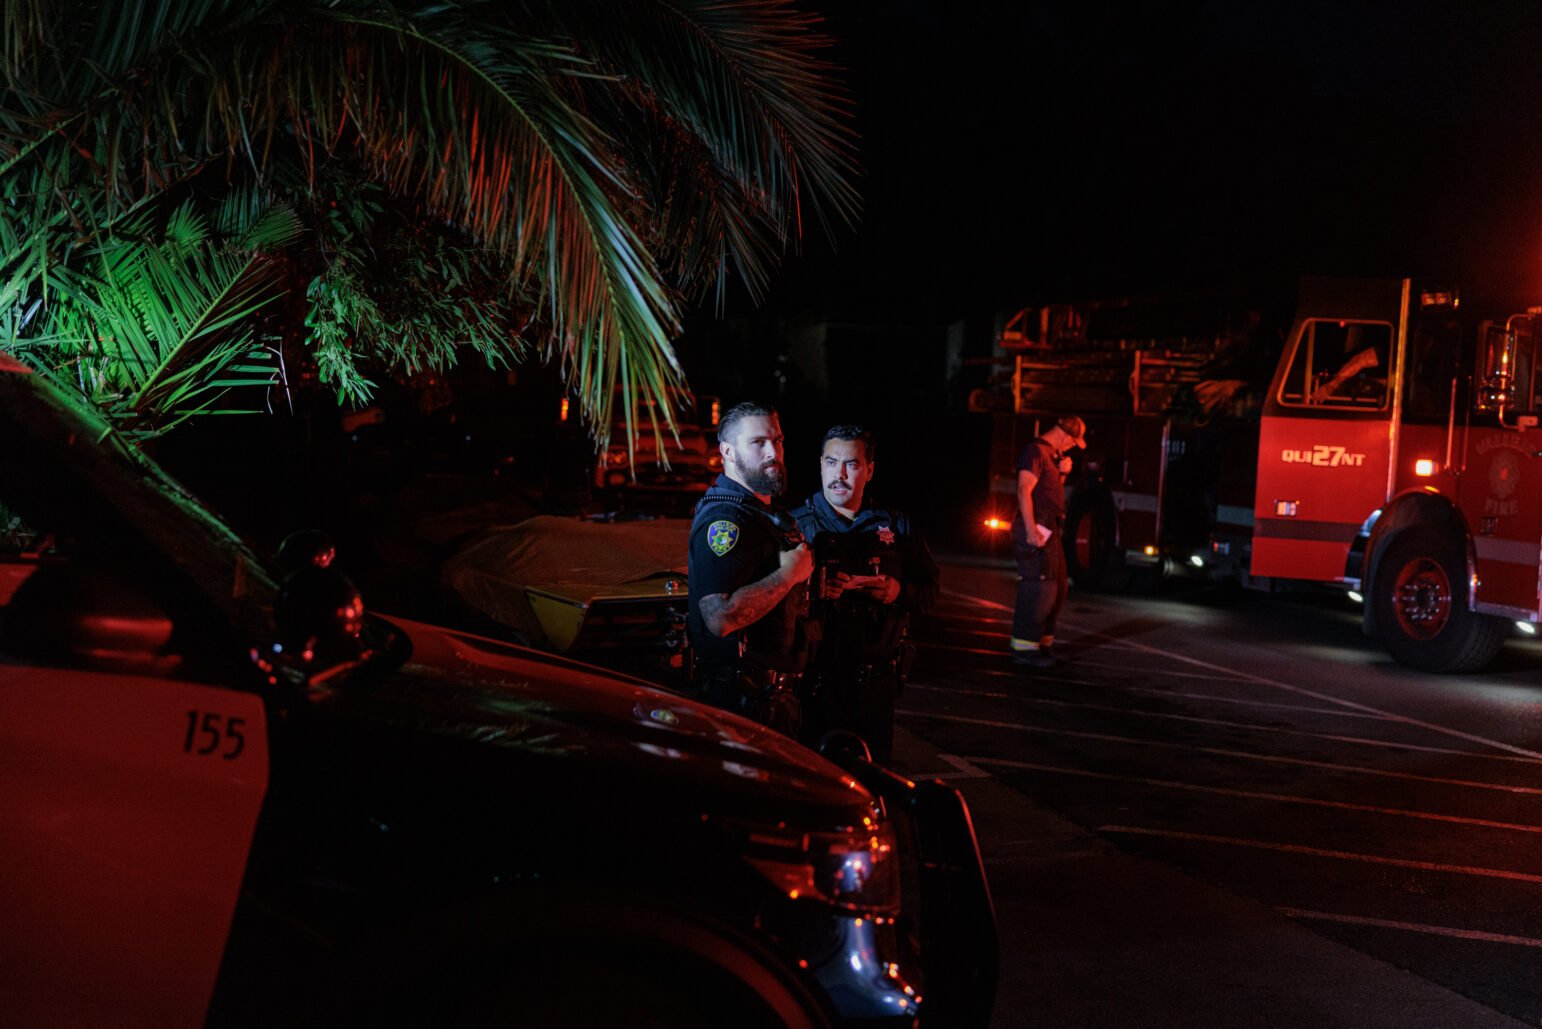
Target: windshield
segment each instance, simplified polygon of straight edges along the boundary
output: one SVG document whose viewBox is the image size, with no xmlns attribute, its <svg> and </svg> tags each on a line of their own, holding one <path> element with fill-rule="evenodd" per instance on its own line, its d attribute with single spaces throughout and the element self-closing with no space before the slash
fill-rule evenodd
<svg viewBox="0 0 1542 1029">
<path fill-rule="evenodd" d="M 155 575 L 176 576 L 228 619 L 234 631 L 250 641 L 268 634 L 277 586 L 248 545 L 160 467 L 128 444 L 98 415 L 83 409 L 62 391 L 0 350 L 0 501 L 13 543 L 41 532 L 85 557 L 149 555 Z"/>
</svg>

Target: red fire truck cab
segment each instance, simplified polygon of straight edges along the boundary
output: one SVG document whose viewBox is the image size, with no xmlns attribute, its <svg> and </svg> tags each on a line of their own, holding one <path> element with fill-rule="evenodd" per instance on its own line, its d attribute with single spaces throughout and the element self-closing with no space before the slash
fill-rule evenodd
<svg viewBox="0 0 1542 1029">
<path fill-rule="evenodd" d="M 1539 570 L 1542 566 L 1542 384 L 1536 381 L 1536 352 L 1542 308 L 1464 304 L 1453 290 L 1418 289 L 1411 280 L 1305 279 L 1289 331 L 1271 331 L 1259 310 L 1229 304 L 1110 304 L 1054 307 L 1016 315 L 1001 336 L 1013 370 L 1010 408 L 998 414 L 995 492 L 1011 494 L 1013 471 L 1002 459 L 1037 431 L 1038 420 L 1056 414 L 1079 413 L 1091 426 L 1085 463 L 1072 474 L 1065 543 L 1072 573 L 1083 588 L 1119 585 L 1132 565 L 1184 566 L 1266 588 L 1283 579 L 1332 584 L 1364 594 L 1364 628 L 1405 664 L 1432 671 L 1476 670 L 1495 656 L 1512 622 L 1539 622 Z"/>
</svg>

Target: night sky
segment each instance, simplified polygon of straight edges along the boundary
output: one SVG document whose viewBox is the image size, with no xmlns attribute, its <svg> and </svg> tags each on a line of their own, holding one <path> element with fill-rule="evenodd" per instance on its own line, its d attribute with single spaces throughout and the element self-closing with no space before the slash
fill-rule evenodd
<svg viewBox="0 0 1542 1029">
<path fill-rule="evenodd" d="M 821 306 L 844 317 L 891 318 L 897 308 L 933 323 L 1030 302 L 1166 289 L 1251 287 L 1308 273 L 1419 274 L 1454 278 L 1483 293 L 1542 292 L 1542 8 L 1531 2 L 1467 3 L 1163 3 L 1137 7 L 1066 0 L 989 4 L 935 0 L 826 0 L 823 6 L 858 104 L 866 208 L 860 228 L 840 235 L 833 258 L 819 240 L 785 271 L 774 299 L 793 307 Z"/>
</svg>

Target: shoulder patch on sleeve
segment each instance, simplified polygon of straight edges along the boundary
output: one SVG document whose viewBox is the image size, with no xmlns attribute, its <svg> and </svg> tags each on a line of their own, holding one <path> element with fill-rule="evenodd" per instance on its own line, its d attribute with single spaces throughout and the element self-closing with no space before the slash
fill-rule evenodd
<svg viewBox="0 0 1542 1029">
<path fill-rule="evenodd" d="M 707 530 L 707 542 L 713 553 L 719 557 L 723 556 L 733 548 L 739 538 L 740 530 L 738 525 L 731 521 L 725 520 L 719 520 L 711 523 Z"/>
</svg>

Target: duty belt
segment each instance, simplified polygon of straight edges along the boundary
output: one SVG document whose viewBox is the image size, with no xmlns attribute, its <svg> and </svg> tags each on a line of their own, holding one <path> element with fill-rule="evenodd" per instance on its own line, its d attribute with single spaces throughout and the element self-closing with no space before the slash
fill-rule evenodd
<svg viewBox="0 0 1542 1029">
<path fill-rule="evenodd" d="M 739 674 L 741 678 L 767 690 L 795 687 L 803 678 L 803 673 L 783 672 L 771 669 L 748 667 L 740 670 Z"/>
<path fill-rule="evenodd" d="M 699 678 L 718 681 L 737 680 L 769 691 L 778 687 L 790 688 L 797 685 L 803 678 L 803 673 L 793 672 L 784 672 L 772 669 L 752 666 L 738 666 L 714 663 L 702 667 L 697 674 Z"/>
</svg>

